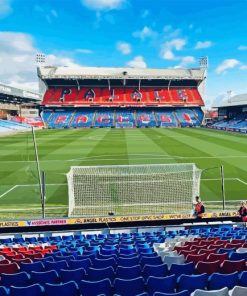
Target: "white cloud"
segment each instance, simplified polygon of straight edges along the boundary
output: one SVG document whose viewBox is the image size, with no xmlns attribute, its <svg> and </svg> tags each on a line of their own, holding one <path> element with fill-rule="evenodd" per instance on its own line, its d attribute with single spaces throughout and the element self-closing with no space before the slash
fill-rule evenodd
<svg viewBox="0 0 247 296">
<path fill-rule="evenodd" d="M 38 84 L 36 70 L 36 65 L 35 58 L 37 52 L 40 52 L 38 48 L 36 48 L 33 38 L 28 34 L 13 32 L 0 32 L 0 55 L 1 59 L 0 76 L 0 81 L 11 85 L 28 89 L 38 90 Z M 68 66 L 75 67 L 80 67 L 72 59 L 65 56 L 61 54 L 54 55 L 48 53 L 46 56 L 47 64 L 54 65 Z"/>
<path fill-rule="evenodd" d="M 241 45 L 238 47 L 238 50 L 243 51 L 247 50 L 247 46 Z"/>
<path fill-rule="evenodd" d="M 196 44 L 195 49 L 203 49 L 212 47 L 213 45 L 212 41 L 198 41 Z"/>
<path fill-rule="evenodd" d="M 122 54 L 127 55 L 131 53 L 132 49 L 130 44 L 125 42 L 118 42 L 117 45 L 117 50 L 121 52 Z"/>
<path fill-rule="evenodd" d="M 186 44 L 186 39 L 180 38 L 176 38 L 169 41 L 166 41 L 162 46 L 161 52 L 161 56 L 163 59 L 170 60 L 174 60 L 176 59 L 175 55 L 173 51 L 175 50 L 177 51 L 181 51 Z"/>
<path fill-rule="evenodd" d="M 137 56 L 132 60 L 127 63 L 127 64 L 129 67 L 138 68 L 147 68 L 147 65 L 142 56 Z"/>
<path fill-rule="evenodd" d="M 88 54 L 92 54 L 93 52 L 93 51 L 89 49 L 80 48 L 75 50 L 77 53 Z"/>
<path fill-rule="evenodd" d="M 168 60 L 172 60 L 176 59 L 175 55 L 174 54 L 171 50 L 172 49 L 164 49 L 163 53 L 162 54 L 162 58 Z"/>
<path fill-rule="evenodd" d="M 141 31 L 137 31 L 133 33 L 133 36 L 137 38 L 139 38 L 143 40 L 147 38 L 151 38 L 156 36 L 158 34 L 150 28 L 151 27 L 146 26 L 145 25 Z"/>
<path fill-rule="evenodd" d="M 189 64 L 195 63 L 196 61 L 196 59 L 192 56 L 183 56 L 185 57 L 181 57 L 181 64 L 179 65 L 184 66 L 185 66 Z"/>
<path fill-rule="evenodd" d="M 121 8 L 125 1 L 126 0 L 81 0 L 81 3 L 88 8 L 94 10 L 98 11 L 105 10 L 112 10 Z"/>
<path fill-rule="evenodd" d="M 5 17 L 11 13 L 12 12 L 11 3 L 12 0 L 0 0 L 0 19 Z"/>
<path fill-rule="evenodd" d="M 174 48 L 178 51 L 182 50 L 183 48 L 186 44 L 186 40 L 181 38 L 176 38 L 178 39 L 174 39 L 165 43 L 165 46 L 172 48 Z"/>
<path fill-rule="evenodd" d="M 241 70 L 247 70 L 247 65 L 242 65 L 238 68 Z"/>
<path fill-rule="evenodd" d="M 164 26 L 163 30 L 165 34 L 165 37 L 168 38 L 174 38 L 178 37 L 179 34 L 180 36 L 181 30 L 177 28 L 178 29 L 173 28 L 171 25 L 167 25 L 165 26 Z"/>
<path fill-rule="evenodd" d="M 234 68 L 241 63 L 236 59 L 225 59 L 216 69 L 216 73 L 219 74 L 224 73 L 226 70 Z"/>
</svg>

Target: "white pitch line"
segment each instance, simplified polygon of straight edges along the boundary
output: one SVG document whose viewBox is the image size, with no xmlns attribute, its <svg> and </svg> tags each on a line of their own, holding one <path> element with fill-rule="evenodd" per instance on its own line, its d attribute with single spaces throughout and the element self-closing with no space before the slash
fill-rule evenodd
<svg viewBox="0 0 247 296">
<path fill-rule="evenodd" d="M 39 184 L 38 184 L 19 184 L 15 186 L 22 187 L 37 186 L 39 186 Z M 50 184 L 46 184 L 46 186 L 64 186 L 68 184 L 62 183 L 58 184 L 60 183 L 52 183 Z"/>
<path fill-rule="evenodd" d="M 19 186 L 17 185 L 14 186 L 1 195 L 0 194 L 0 198 L 1 198 L 13 190 L 17 187 Z"/>
<path fill-rule="evenodd" d="M 247 182 L 246 182 L 239 178 L 236 178 L 237 180 L 245 185 L 247 185 Z"/>
<path fill-rule="evenodd" d="M 148 157 L 149 160 L 159 160 L 166 159 L 164 160 L 175 159 L 219 159 L 217 158 L 224 159 L 235 158 L 246 159 L 247 155 L 231 156 L 189 156 L 165 155 L 161 157 L 154 157 L 144 156 L 143 154 L 143 157 L 131 157 L 131 156 L 127 158 L 95 158 L 88 157 L 73 159 L 59 159 L 51 160 L 53 159 L 47 160 L 40 160 L 41 163 L 48 162 L 74 162 L 78 161 L 82 162 L 93 161 L 107 161 L 111 160 L 115 161 L 116 160 L 120 161 L 125 160 L 143 160 L 143 159 L 147 160 L 147 157 Z M 37 161 L 22 160 L 18 160 L 20 161 L 0 161 L 0 163 L 34 163 Z"/>
</svg>

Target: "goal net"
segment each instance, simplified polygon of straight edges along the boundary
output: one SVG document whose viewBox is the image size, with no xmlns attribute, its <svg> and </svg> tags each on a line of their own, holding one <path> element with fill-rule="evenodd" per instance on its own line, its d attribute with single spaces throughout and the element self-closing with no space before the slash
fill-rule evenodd
<svg viewBox="0 0 247 296">
<path fill-rule="evenodd" d="M 76 166 L 72 167 L 67 175 L 69 199 L 69 217 L 86 216 L 95 216 L 108 215 L 110 212 L 118 215 L 140 214 L 177 213 L 189 213 L 192 208 L 192 199 L 199 194 L 201 170 L 197 168 L 195 164 L 180 164 L 128 165 L 102 166 Z"/>
</svg>

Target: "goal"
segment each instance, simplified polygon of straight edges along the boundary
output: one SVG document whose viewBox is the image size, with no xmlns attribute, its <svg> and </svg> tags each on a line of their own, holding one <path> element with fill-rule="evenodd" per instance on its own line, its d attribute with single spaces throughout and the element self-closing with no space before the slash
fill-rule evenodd
<svg viewBox="0 0 247 296">
<path fill-rule="evenodd" d="M 69 207 L 69 217 L 88 216 L 98 216 L 107 215 L 111 213 L 119 215 L 142 214 L 175 213 L 189 213 L 192 208 L 192 199 L 197 195 L 199 195 L 201 170 L 197 168 L 195 164 L 191 163 L 180 163 L 176 164 L 129 165 L 97 166 L 73 166 L 67 175 L 68 185 Z"/>
</svg>

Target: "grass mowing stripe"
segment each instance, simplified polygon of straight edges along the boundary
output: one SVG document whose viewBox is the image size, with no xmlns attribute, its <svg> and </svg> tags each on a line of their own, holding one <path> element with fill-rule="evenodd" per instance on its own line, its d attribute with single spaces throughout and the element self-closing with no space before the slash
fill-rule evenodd
<svg viewBox="0 0 247 296">
<path fill-rule="evenodd" d="M 212 132 L 210 133 L 206 132 L 206 134 L 204 129 L 201 129 L 199 133 L 196 129 L 187 129 L 186 132 L 187 135 L 196 138 L 200 139 L 205 140 L 210 143 L 213 143 L 220 146 L 227 147 L 236 151 L 243 152 L 244 154 L 247 150 L 247 136 L 245 140 L 245 141 L 240 142 L 236 141 L 233 141 L 233 137 L 229 138 L 225 136 L 223 137 L 218 137 L 213 133 Z M 184 135 L 184 132 L 179 130 L 177 132 L 180 134 Z"/>
</svg>

